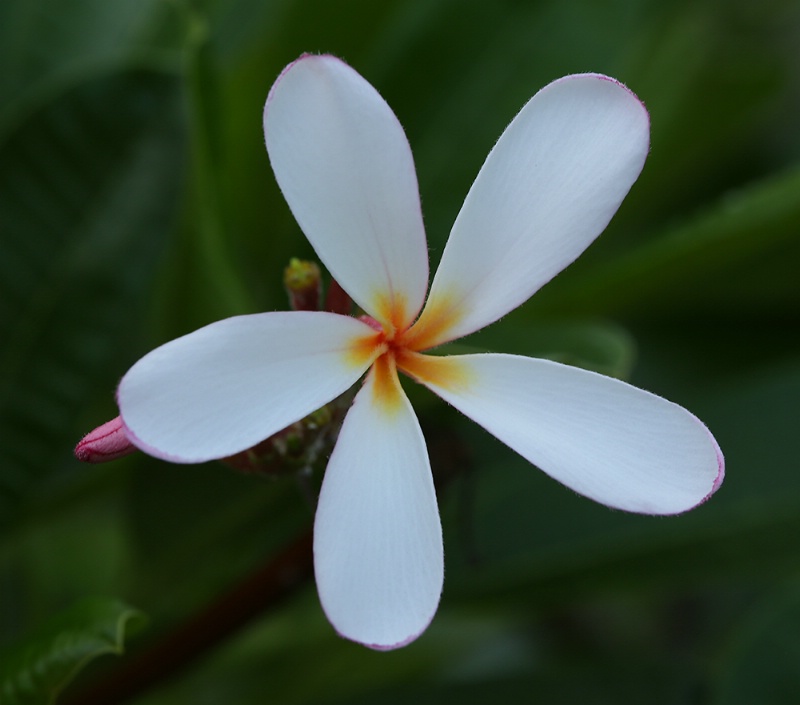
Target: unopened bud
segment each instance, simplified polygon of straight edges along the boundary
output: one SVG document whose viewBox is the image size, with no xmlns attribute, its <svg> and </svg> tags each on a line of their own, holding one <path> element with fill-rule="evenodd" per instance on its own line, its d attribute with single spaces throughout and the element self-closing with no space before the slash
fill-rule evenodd
<svg viewBox="0 0 800 705">
<path fill-rule="evenodd" d="M 319 266 L 314 262 L 291 258 L 289 265 L 285 268 L 283 282 L 289 298 L 291 309 L 298 311 L 314 311 L 319 310 L 321 294 L 321 275 Z"/>
<path fill-rule="evenodd" d="M 107 462 L 130 454 L 138 449 L 131 444 L 125 432 L 121 416 L 114 419 L 100 426 L 85 436 L 76 446 L 74 452 L 75 457 L 82 462 L 93 463 Z"/>
</svg>

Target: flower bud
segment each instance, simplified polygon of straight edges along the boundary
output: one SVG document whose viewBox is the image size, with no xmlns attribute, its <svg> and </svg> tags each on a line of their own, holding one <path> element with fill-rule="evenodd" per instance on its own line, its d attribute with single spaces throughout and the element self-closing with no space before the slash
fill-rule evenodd
<svg viewBox="0 0 800 705">
<path fill-rule="evenodd" d="M 93 463 L 100 463 L 110 461 L 130 454 L 138 449 L 127 438 L 121 416 L 114 419 L 100 426 L 85 436 L 77 445 L 74 450 L 75 457 L 82 462 Z"/>
<path fill-rule="evenodd" d="M 321 274 L 319 266 L 314 262 L 291 258 L 289 265 L 285 268 L 283 282 L 289 298 L 291 309 L 298 311 L 315 311 L 320 309 L 321 289 Z"/>
</svg>

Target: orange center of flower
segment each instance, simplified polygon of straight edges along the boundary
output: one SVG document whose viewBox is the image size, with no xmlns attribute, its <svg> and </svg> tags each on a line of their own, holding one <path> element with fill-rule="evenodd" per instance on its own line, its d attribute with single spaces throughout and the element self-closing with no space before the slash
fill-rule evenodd
<svg viewBox="0 0 800 705">
<path fill-rule="evenodd" d="M 397 373 L 398 368 L 418 382 L 436 387 L 450 388 L 466 383 L 468 376 L 466 366 L 455 357 L 435 356 L 421 353 L 441 341 L 441 333 L 451 327 L 455 319 L 453 315 L 454 307 L 444 306 L 434 311 L 428 311 L 415 323 L 404 328 L 398 323 L 404 319 L 402 307 L 392 307 L 383 318 L 388 323 L 382 324 L 367 315 L 360 319 L 375 329 L 376 333 L 357 340 L 350 351 L 355 361 L 362 363 L 369 359 L 373 359 L 371 371 L 374 399 L 382 408 L 389 410 L 398 408 L 404 399 Z"/>
</svg>

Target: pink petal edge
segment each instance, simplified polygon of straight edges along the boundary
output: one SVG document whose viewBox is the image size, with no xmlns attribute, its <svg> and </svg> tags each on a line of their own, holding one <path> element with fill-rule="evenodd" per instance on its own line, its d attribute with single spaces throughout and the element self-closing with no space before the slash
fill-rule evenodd
<svg viewBox="0 0 800 705">
<path fill-rule="evenodd" d="M 725 460 L 721 448 L 713 435 L 703 421 L 687 410 L 687 413 L 705 430 L 714 449 L 717 461 L 717 474 L 710 490 L 698 503 L 682 511 L 671 514 L 665 514 L 659 516 L 676 516 L 693 510 L 707 502 L 717 491 L 721 486 L 725 477 Z"/>
<path fill-rule="evenodd" d="M 269 90 L 264 106 L 263 113 L 265 117 L 274 94 L 285 75 L 299 63 L 311 59 L 317 59 L 321 58 L 333 60 L 352 69 L 349 64 L 335 55 L 324 53 L 320 54 L 316 54 L 308 52 L 304 52 L 296 59 L 291 62 L 283 68 Z"/>
<path fill-rule="evenodd" d="M 603 74 L 591 72 L 584 72 L 586 73 L 571 74 L 562 77 L 553 81 L 550 85 L 568 81 L 576 78 L 591 77 L 617 85 L 624 90 L 639 103 L 646 116 L 648 127 L 648 136 L 650 132 L 649 128 L 651 124 L 650 114 L 644 101 L 632 90 L 625 84 L 617 79 Z"/>
<path fill-rule="evenodd" d="M 150 456 L 176 464 L 198 464 L 197 460 L 184 458 L 166 453 L 155 447 L 148 444 L 140 439 L 125 423 L 123 417 L 119 417 L 126 436 L 135 447 Z"/>
<path fill-rule="evenodd" d="M 581 76 L 592 77 L 615 84 L 626 91 L 628 93 L 636 100 L 647 115 L 648 127 L 651 122 L 649 112 L 643 100 L 632 90 L 628 86 L 617 79 L 600 73 L 587 72 L 582 74 L 571 74 L 556 80 L 555 83 L 561 82 L 572 78 Z"/>
<path fill-rule="evenodd" d="M 725 459 L 720 447 L 712 433 L 706 428 L 707 431 L 715 450 L 718 464 L 718 472 L 714 482 L 710 491 L 697 506 L 707 501 L 719 489 L 723 482 L 725 477 Z M 702 423 L 699 418 L 697 422 Z"/>
<path fill-rule="evenodd" d="M 365 647 L 375 651 L 384 652 L 390 651 L 405 647 L 415 641 L 426 632 L 435 617 L 438 610 L 438 603 L 437 608 L 431 615 L 428 621 L 420 631 L 411 635 L 405 639 L 393 644 L 388 645 L 374 644 L 359 641 L 345 635 L 340 632 L 334 627 L 337 635 L 346 640 L 360 644 Z M 324 606 L 320 603 L 327 620 L 333 627 L 333 623 L 325 611 Z"/>
</svg>

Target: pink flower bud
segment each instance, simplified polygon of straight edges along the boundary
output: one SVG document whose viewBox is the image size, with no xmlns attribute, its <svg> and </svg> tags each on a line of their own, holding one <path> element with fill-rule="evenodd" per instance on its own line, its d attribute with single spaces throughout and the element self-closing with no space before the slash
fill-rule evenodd
<svg viewBox="0 0 800 705">
<path fill-rule="evenodd" d="M 114 419 L 100 426 L 85 436 L 75 447 L 74 454 L 79 461 L 90 463 L 100 463 L 110 461 L 130 454 L 138 449 L 127 438 L 121 416 Z"/>
</svg>

